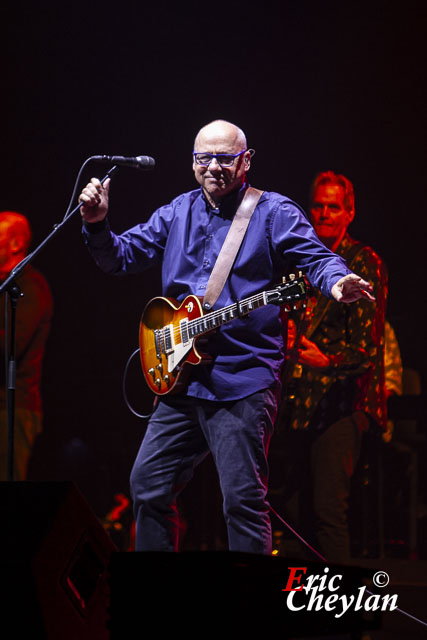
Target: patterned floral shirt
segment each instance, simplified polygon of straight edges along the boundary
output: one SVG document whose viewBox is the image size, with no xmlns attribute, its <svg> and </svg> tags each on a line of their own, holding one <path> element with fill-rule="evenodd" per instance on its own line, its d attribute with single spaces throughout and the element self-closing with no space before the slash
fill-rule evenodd
<svg viewBox="0 0 427 640">
<path fill-rule="evenodd" d="M 383 429 L 386 425 L 386 400 L 384 370 L 384 327 L 388 285 L 387 270 L 381 258 L 369 247 L 353 240 L 347 233 L 336 252 L 347 260 L 348 267 L 373 285 L 376 303 L 363 299 L 349 304 L 343 304 L 327 298 L 317 291 L 308 300 L 307 308 L 290 315 L 296 325 L 296 338 L 294 348 L 298 348 L 298 337 L 303 334 L 315 343 L 324 354 L 328 355 L 332 364 L 328 369 L 316 370 L 293 364 L 290 356 L 285 366 L 286 387 L 284 391 L 287 400 L 281 413 L 282 418 L 294 429 L 322 429 L 342 417 L 361 410 Z"/>
</svg>

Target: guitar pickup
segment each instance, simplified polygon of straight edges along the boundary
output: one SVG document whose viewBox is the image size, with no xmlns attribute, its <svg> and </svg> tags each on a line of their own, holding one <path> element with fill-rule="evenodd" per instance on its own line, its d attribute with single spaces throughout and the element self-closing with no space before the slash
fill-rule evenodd
<svg viewBox="0 0 427 640">
<path fill-rule="evenodd" d="M 187 346 L 190 342 L 188 323 L 188 318 L 185 318 L 180 321 L 180 325 L 181 341 L 183 345 L 183 346 Z"/>
</svg>

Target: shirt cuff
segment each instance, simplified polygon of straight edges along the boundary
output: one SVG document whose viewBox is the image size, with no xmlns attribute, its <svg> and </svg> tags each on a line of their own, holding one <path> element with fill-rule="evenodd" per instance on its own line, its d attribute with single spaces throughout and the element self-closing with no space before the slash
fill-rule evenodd
<svg viewBox="0 0 427 640">
<path fill-rule="evenodd" d="M 104 219 L 93 223 L 89 223 L 83 220 L 83 228 L 90 234 L 95 234 L 99 233 L 104 230 L 108 227 L 107 219 L 105 217 Z"/>
</svg>

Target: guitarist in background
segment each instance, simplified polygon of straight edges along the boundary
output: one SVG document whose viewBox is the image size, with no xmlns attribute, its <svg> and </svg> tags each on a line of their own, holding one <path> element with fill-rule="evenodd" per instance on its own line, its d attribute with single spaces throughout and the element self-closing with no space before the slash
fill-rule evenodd
<svg viewBox="0 0 427 640">
<path fill-rule="evenodd" d="M 136 523 L 136 550 L 177 551 L 179 523 L 175 500 L 192 477 L 195 466 L 211 452 L 219 476 L 230 550 L 269 554 L 272 548 L 267 485 L 267 451 L 276 415 L 281 369 L 285 348 L 279 307 L 267 305 L 241 317 L 209 334 L 206 350 L 211 358 L 211 365 L 193 367 L 186 391 L 161 397 L 151 417 L 131 474 L 131 492 Z M 248 148 L 244 131 L 229 122 L 218 120 L 203 127 L 196 136 L 193 154 L 193 171 L 200 188 L 181 195 L 155 211 L 148 220 L 117 236 L 111 231 L 107 220 L 109 180 L 102 184 L 94 177 L 80 196 L 85 241 L 98 265 L 110 274 L 140 273 L 153 264 L 162 265 L 162 295 L 181 301 L 190 294 L 204 296 L 208 280 L 235 214 L 250 188 L 246 178 L 254 152 Z M 349 270 L 344 261 L 320 242 L 300 207 L 284 196 L 271 192 L 263 192 L 254 210 L 238 253 L 214 308 L 221 308 L 278 284 L 291 262 L 304 271 L 312 284 L 337 300 L 351 302 L 361 297 L 373 300 L 371 285 Z"/>
<path fill-rule="evenodd" d="M 272 448 L 272 493 L 277 493 L 277 482 L 282 484 L 289 524 L 307 536 L 316 549 L 330 562 L 347 562 L 350 558 L 350 549 L 347 513 L 351 479 L 359 457 L 362 433 L 367 431 L 371 423 L 381 430 L 386 429 L 386 395 L 384 369 L 384 329 L 388 282 L 386 268 L 381 258 L 369 247 L 351 238 L 346 231 L 355 214 L 353 185 L 347 178 L 329 171 L 317 175 L 311 189 L 310 217 L 319 238 L 329 248 L 344 258 L 351 269 L 373 284 L 376 303 L 360 300 L 351 305 L 341 305 L 317 292 L 308 302 L 304 314 L 291 320 L 288 336 L 288 362 L 286 368 L 287 400 L 282 407 Z M 305 518 L 312 502 L 314 522 L 308 524 Z"/>
</svg>

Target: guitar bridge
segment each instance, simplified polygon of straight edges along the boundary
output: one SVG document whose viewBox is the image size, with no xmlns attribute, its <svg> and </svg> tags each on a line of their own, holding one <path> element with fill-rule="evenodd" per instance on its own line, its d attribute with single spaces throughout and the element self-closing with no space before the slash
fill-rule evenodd
<svg viewBox="0 0 427 640">
<path fill-rule="evenodd" d="M 159 360 L 161 359 L 161 330 L 157 329 L 153 330 L 155 345 L 156 355 Z"/>
</svg>

